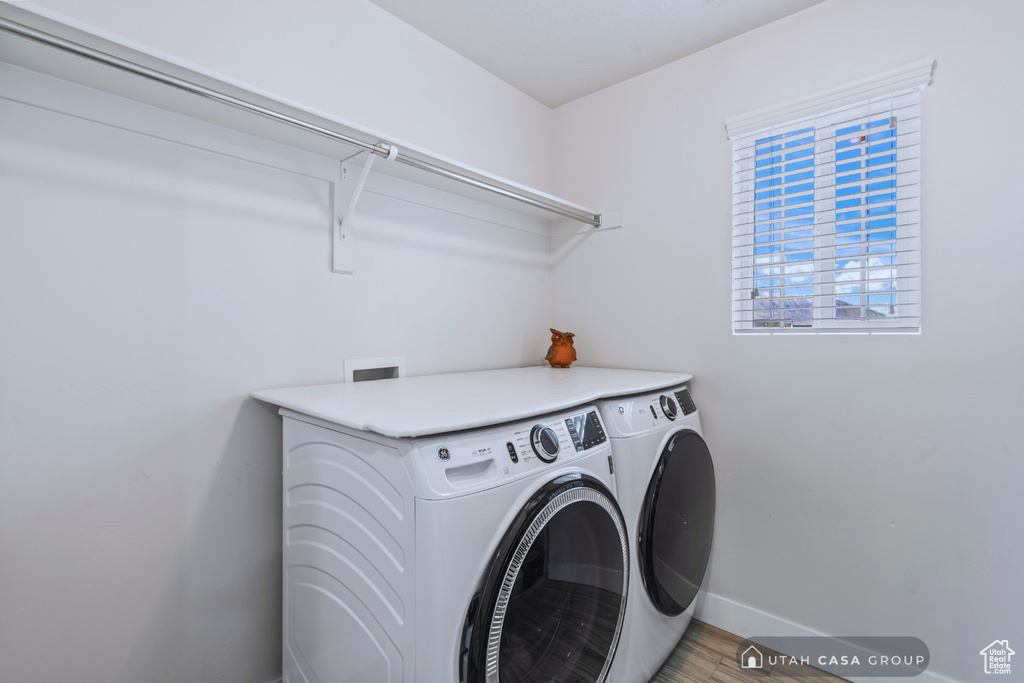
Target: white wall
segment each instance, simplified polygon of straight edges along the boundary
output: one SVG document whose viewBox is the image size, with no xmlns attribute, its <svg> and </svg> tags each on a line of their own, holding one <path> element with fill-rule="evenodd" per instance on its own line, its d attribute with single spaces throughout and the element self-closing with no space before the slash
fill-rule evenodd
<svg viewBox="0 0 1024 683">
<path fill-rule="evenodd" d="M 1021 137 L 1002 132 L 1024 107 L 1020 79 L 1024 66 L 1024 5 L 1015 0 L 970 3 L 953 0 L 833 0 L 555 110 L 555 192 L 578 202 L 622 207 L 626 228 L 589 238 L 555 269 L 556 326 L 576 332 L 580 356 L 595 364 L 692 371 L 719 482 L 717 533 L 708 585 L 709 593 L 828 635 L 914 635 L 931 647 L 932 671 L 961 681 L 982 678 L 980 650 L 996 638 L 1024 644 L 1024 593 L 1017 587 L 1024 570 L 1024 521 L 1020 514 L 1024 468 L 1018 426 L 1024 403 L 1024 363 L 1019 352 L 1024 325 L 1014 294 L 1021 290 L 1020 161 L 1024 154 Z M 796 338 L 732 336 L 730 332 L 730 146 L 724 131 L 725 118 L 853 81 L 928 55 L 937 60 L 933 83 L 923 94 L 923 334 L 917 336 Z"/>
<path fill-rule="evenodd" d="M 280 676 L 281 423 L 273 408 L 246 397 L 254 389 L 344 380 L 343 359 L 404 354 L 410 374 L 537 364 L 547 346 L 548 234 L 519 224 L 503 228 L 501 212 L 481 210 L 482 221 L 393 198 L 410 190 L 394 179 L 373 177 L 359 206 L 357 273 L 353 277 L 329 273 L 330 181 L 338 172 L 337 161 L 305 154 L 0 64 L 0 348 L 0 658 L 3 681 L 109 683 L 228 681 L 262 683 Z M 543 130 L 544 118 L 507 123 L 484 115 L 496 86 L 459 82 L 459 68 L 443 72 L 476 128 L 501 141 L 525 137 L 520 128 Z M 551 160 L 530 147 L 480 144 L 477 161 L 543 175 Z M 415 193 L 415 201 L 467 211 L 464 202 Z M 439 124 L 429 131 L 456 148 L 461 141 Z M 437 62 L 438 50 L 419 48 L 423 63 Z M 408 116 L 410 136 L 416 133 L 415 106 Z"/>
<path fill-rule="evenodd" d="M 138 2 L 134 0 L 42 0 L 16 4 L 35 11 L 55 12 L 150 51 L 156 51 L 287 99 L 383 133 L 389 139 L 403 141 L 542 190 L 551 188 L 551 110 L 366 0 L 304 0 L 288 3 L 272 0 L 176 0 L 172 2 Z"/>
</svg>

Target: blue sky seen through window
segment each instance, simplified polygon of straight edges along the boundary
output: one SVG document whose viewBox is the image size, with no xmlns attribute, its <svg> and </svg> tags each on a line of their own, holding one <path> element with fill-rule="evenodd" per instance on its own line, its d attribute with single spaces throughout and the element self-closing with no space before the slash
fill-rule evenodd
<svg viewBox="0 0 1024 683">
<path fill-rule="evenodd" d="M 819 133 L 812 127 L 755 140 L 754 272 L 753 317 L 755 326 L 811 327 L 815 318 L 833 318 L 847 321 L 896 316 L 896 223 L 896 117 L 885 116 L 835 130 L 834 153 L 834 259 L 823 259 L 821 243 L 816 244 L 814 223 L 816 178 L 815 145 Z M 815 305 L 829 309 L 815 312 Z M 817 298 L 814 284 L 821 285 Z"/>
</svg>

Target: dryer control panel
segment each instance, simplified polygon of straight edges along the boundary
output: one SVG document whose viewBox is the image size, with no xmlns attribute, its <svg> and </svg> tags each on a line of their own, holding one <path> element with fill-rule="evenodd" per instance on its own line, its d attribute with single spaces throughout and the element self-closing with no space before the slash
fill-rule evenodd
<svg viewBox="0 0 1024 683">
<path fill-rule="evenodd" d="M 682 425 L 688 422 L 699 420 L 696 406 L 693 401 L 688 385 L 681 385 L 656 392 L 619 398 L 602 402 L 601 409 L 609 428 L 609 433 L 614 437 L 629 436 L 677 424 Z"/>
<path fill-rule="evenodd" d="M 593 406 L 488 429 L 475 430 L 428 438 L 418 442 L 414 450 L 415 464 L 424 474 L 432 489 L 442 495 L 456 495 L 484 489 L 549 468 L 561 465 L 601 448 L 610 448 L 599 410 Z"/>
</svg>

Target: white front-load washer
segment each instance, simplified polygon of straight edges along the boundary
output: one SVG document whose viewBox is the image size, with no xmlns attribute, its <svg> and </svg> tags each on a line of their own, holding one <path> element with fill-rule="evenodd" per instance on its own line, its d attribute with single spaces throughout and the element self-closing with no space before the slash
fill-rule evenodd
<svg viewBox="0 0 1024 683">
<path fill-rule="evenodd" d="M 601 683 L 606 681 L 625 617 L 630 568 L 627 527 L 616 501 L 610 444 L 596 406 L 591 405 L 497 426 L 415 438 L 395 438 L 349 428 L 284 408 L 283 582 L 284 586 L 283 683 Z"/>
<path fill-rule="evenodd" d="M 672 652 L 689 623 L 710 556 L 715 514 L 715 476 L 710 452 L 702 437 L 699 415 L 686 383 L 668 389 L 607 400 L 599 404 L 613 448 L 618 499 L 631 537 L 630 597 L 621 641 L 608 678 L 616 683 L 647 683 Z"/>
</svg>

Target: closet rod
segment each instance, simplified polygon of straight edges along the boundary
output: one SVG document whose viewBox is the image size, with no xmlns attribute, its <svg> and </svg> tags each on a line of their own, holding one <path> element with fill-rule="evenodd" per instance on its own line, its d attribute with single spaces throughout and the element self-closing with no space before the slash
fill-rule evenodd
<svg viewBox="0 0 1024 683">
<path fill-rule="evenodd" d="M 375 145 L 248 101 L 191 82 L 131 61 L 4 18 L 0 17 L 0 29 L 33 41 L 191 93 L 203 97 L 340 142 L 351 145 L 385 158 L 389 156 L 390 147 L 384 144 Z M 400 151 L 393 160 L 503 196 L 525 204 L 597 227 L 601 227 L 601 216 L 577 211 L 518 193 L 404 154 Z"/>
</svg>

